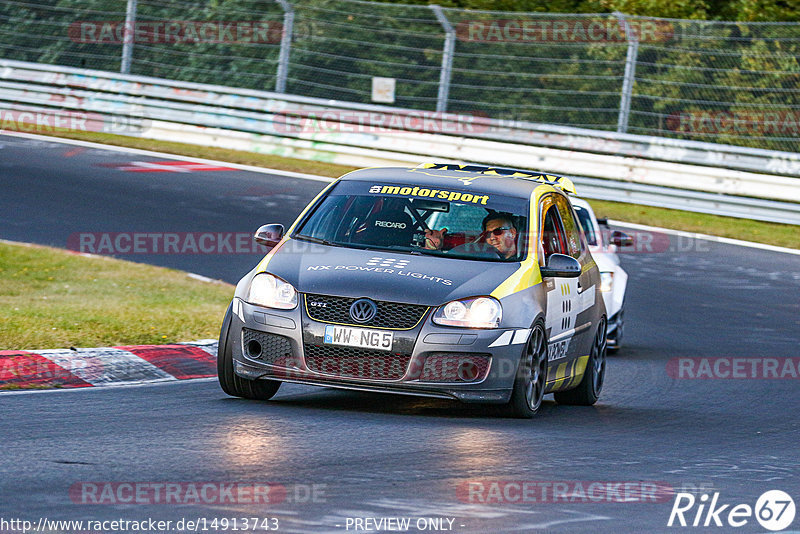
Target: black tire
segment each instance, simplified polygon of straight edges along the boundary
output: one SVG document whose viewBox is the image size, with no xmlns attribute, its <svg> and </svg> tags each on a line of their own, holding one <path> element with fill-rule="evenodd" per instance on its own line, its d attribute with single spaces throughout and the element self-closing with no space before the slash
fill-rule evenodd
<svg viewBox="0 0 800 534">
<path fill-rule="evenodd" d="M 235 374 L 233 367 L 232 347 L 231 338 L 232 305 L 229 305 L 222 324 L 218 346 L 218 352 L 217 363 L 219 384 L 225 393 L 232 396 L 256 400 L 268 400 L 276 394 L 280 386 L 280 381 L 260 379 L 256 380 L 245 379 Z"/>
<path fill-rule="evenodd" d="M 533 327 L 529 338 L 526 344 L 518 367 L 511 397 L 507 406 L 508 415 L 519 418 L 532 418 L 538 411 L 541 405 L 547 381 L 547 346 L 544 325 L 538 321 Z"/>
<path fill-rule="evenodd" d="M 592 345 L 590 354 L 582 380 L 576 388 L 554 394 L 555 399 L 559 404 L 572 405 L 582 405 L 587 406 L 595 404 L 602 389 L 606 366 L 606 318 L 602 317 L 597 329 Z"/>
</svg>

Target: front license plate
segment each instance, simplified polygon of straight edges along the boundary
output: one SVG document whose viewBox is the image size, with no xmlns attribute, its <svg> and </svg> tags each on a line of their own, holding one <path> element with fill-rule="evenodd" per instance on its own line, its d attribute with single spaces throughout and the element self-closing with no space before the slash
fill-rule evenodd
<svg viewBox="0 0 800 534">
<path fill-rule="evenodd" d="M 389 351 L 392 349 L 393 337 L 393 332 L 348 327 L 333 325 L 326 325 L 325 329 L 324 344 L 331 344 Z"/>
</svg>

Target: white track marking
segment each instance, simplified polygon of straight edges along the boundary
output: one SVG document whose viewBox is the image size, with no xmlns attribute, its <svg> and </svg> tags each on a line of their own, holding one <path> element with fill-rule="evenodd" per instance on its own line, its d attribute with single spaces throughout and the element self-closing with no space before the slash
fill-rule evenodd
<svg viewBox="0 0 800 534">
<path fill-rule="evenodd" d="M 221 161 L 166 153 L 90 142 L 19 132 L 8 132 L 2 131 L 0 135 L 4 135 L 79 146 L 103 150 L 121 152 L 177 160 L 225 166 L 237 169 L 265 174 L 276 174 L 292 178 L 326 182 L 333 182 L 333 178 L 310 174 L 287 171 Z"/>
<path fill-rule="evenodd" d="M 177 380 L 153 380 L 124 382 L 108 384 L 102 387 L 88 387 L 68 388 L 46 389 L 10 390 L 0 390 L 0 396 L 11 395 L 26 395 L 63 393 L 61 394 L 84 392 L 98 392 L 114 388 L 125 388 L 142 387 L 159 386 L 167 384 L 171 385 L 200 382 L 218 382 L 218 377 L 209 377 L 205 378 L 200 378 Z"/>
<path fill-rule="evenodd" d="M 101 348 L 29 350 L 24 350 L 24 352 L 40 355 L 93 386 L 111 387 L 148 385 L 167 382 L 178 383 L 188 380 L 200 380 L 217 381 L 216 377 L 189 379 L 179 379 L 133 353 L 123 349 L 105 347 Z M 217 339 L 203 339 L 190 342 L 183 342 L 175 344 L 199 348 L 214 358 L 217 358 Z M 37 390 L 18 390 L 0 391 L 0 395 L 11 394 L 45 393 L 61 391 L 93 390 L 97 387 L 83 387 L 81 388 L 72 388 Z"/>
<path fill-rule="evenodd" d="M 146 360 L 126 350 L 113 348 L 93 348 L 91 349 L 79 349 L 75 351 L 67 349 L 29 351 L 40 355 L 66 370 L 81 379 L 95 386 L 104 386 L 116 383 L 132 381 L 137 382 L 152 380 L 178 380 L 170 374 Z"/>
</svg>

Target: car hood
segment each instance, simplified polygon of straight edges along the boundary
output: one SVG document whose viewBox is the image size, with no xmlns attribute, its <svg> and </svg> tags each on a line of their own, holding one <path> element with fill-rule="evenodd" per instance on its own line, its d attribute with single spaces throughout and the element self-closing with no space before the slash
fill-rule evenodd
<svg viewBox="0 0 800 534">
<path fill-rule="evenodd" d="M 366 250 L 320 245 L 292 240 L 283 244 L 270 259 L 265 270 L 292 284 L 299 292 L 349 297 L 367 297 L 378 300 L 435 306 L 460 298 L 489 294 L 520 267 L 518 262 L 509 263 L 446 258 L 434 256 L 403 254 L 380 250 Z"/>
<path fill-rule="evenodd" d="M 619 263 L 618 257 L 615 253 L 609 252 L 602 248 L 597 247 L 595 248 L 590 248 L 590 252 L 600 271 L 613 271 L 618 267 Z"/>
</svg>

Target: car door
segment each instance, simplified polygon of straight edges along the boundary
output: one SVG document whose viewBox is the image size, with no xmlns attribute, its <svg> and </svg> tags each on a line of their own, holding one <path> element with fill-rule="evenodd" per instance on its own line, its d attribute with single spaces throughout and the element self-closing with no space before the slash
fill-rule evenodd
<svg viewBox="0 0 800 534">
<path fill-rule="evenodd" d="M 554 277 L 545 277 L 543 283 L 546 293 L 546 312 L 545 325 L 548 342 L 548 382 L 559 381 L 554 387 L 558 388 L 571 376 L 568 371 L 579 352 L 573 342 L 575 327 L 575 312 L 578 295 L 578 278 Z M 567 237 L 556 202 L 557 195 L 553 194 L 543 197 L 540 206 L 540 225 L 539 260 L 541 265 L 546 265 L 547 259 L 553 254 L 569 254 Z"/>
<path fill-rule="evenodd" d="M 568 254 L 578 260 L 582 268 L 582 274 L 576 280 L 576 294 L 570 314 L 570 322 L 574 331 L 572 344 L 575 351 L 574 357 L 587 356 L 589 353 L 593 339 L 592 309 L 594 305 L 597 288 L 592 281 L 592 271 L 585 267 L 593 260 L 584 239 L 581 239 L 581 233 L 579 223 L 567 198 L 559 195 L 555 199 L 566 236 Z"/>
</svg>

